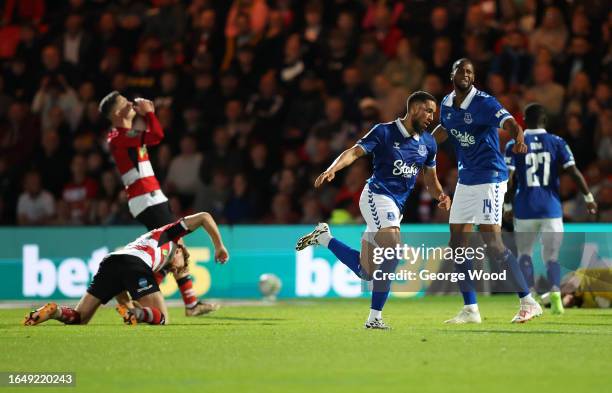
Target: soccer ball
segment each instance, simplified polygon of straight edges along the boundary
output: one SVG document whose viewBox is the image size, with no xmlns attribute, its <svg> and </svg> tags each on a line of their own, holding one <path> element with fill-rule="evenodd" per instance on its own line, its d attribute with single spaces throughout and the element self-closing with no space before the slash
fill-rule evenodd
<svg viewBox="0 0 612 393">
<path fill-rule="evenodd" d="M 259 278 L 259 289 L 265 301 L 272 301 L 276 300 L 276 295 L 280 292 L 282 285 L 281 280 L 274 274 L 270 273 L 264 273 Z"/>
</svg>

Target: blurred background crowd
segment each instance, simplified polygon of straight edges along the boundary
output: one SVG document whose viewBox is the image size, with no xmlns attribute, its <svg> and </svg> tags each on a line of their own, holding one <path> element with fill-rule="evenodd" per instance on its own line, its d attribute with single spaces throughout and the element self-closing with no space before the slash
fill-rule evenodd
<svg viewBox="0 0 612 393">
<path fill-rule="evenodd" d="M 105 225 L 134 223 L 127 209 L 126 197 L 106 143 L 107 122 L 98 115 L 98 100 L 114 89 L 130 98 L 143 97 L 153 100 L 166 137 L 162 143 L 149 149 L 155 171 L 176 215 L 196 210 L 210 211 L 220 223 L 315 223 L 324 219 L 337 223 L 359 222 L 358 196 L 371 171 L 368 160 L 361 159 L 337 177 L 332 184 L 314 192 L 313 181 L 343 149 L 349 147 L 374 124 L 404 115 L 407 95 L 420 88 L 440 99 L 451 90 L 449 75 L 452 62 L 462 56 L 470 57 L 476 68 L 477 87 L 495 96 L 522 124 L 521 107 L 534 100 L 546 106 L 550 116 L 549 130 L 566 138 L 602 209 L 597 217 L 588 217 L 582 197 L 569 177 L 560 179 L 565 218 L 569 221 L 612 221 L 612 102 L 611 98 L 612 44 L 612 14 L 608 1 L 498 0 L 467 1 L 287 0 L 52 0 L 0 0 L 0 225 Z M 404 222 L 447 222 L 419 181 L 404 213 Z M 447 141 L 438 154 L 438 175 L 451 196 L 458 176 L 452 150 Z M 502 148 L 510 136 L 501 134 Z"/>
</svg>

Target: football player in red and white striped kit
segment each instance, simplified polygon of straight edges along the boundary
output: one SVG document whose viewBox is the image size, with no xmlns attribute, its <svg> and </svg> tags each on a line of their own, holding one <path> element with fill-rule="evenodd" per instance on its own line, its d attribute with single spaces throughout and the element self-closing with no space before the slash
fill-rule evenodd
<svg viewBox="0 0 612 393">
<path fill-rule="evenodd" d="M 150 230 L 157 228 L 174 221 L 175 217 L 171 212 L 167 198 L 161 190 L 148 156 L 147 147 L 159 144 L 164 136 L 163 130 L 154 112 L 154 106 L 151 101 L 143 99 L 137 99 L 131 102 L 115 90 L 101 100 L 99 107 L 101 114 L 112 122 L 112 126 L 107 139 L 110 151 L 119 171 L 127 193 L 129 210 L 133 216 Z M 193 288 L 193 282 L 188 270 L 184 272 L 173 274 L 182 296 L 185 306 L 185 316 L 193 316 L 206 314 L 219 309 L 218 305 L 199 301 Z M 142 130 L 135 129 L 133 122 L 137 113 L 146 120 L 146 128 Z M 155 274 L 158 285 L 162 281 L 168 271 L 163 269 Z M 129 299 L 123 294 L 117 298 L 117 302 L 124 303 Z"/>
<path fill-rule="evenodd" d="M 55 319 L 66 324 L 88 324 L 100 305 L 106 303 L 123 291 L 128 291 L 139 306 L 130 309 L 120 303 L 117 308 L 125 323 L 131 325 L 141 322 L 160 325 L 168 324 L 168 312 L 157 282 L 153 274 L 167 267 L 172 272 L 182 272 L 188 266 L 188 254 L 179 241 L 182 237 L 200 227 L 208 233 L 215 247 L 215 262 L 224 263 L 228 261 L 229 255 L 215 222 L 210 214 L 202 212 L 181 219 L 144 234 L 120 250 L 108 254 L 103 260 L 86 293 L 75 308 L 59 306 L 55 303 L 49 303 L 30 313 L 25 318 L 24 325 L 29 326 L 37 325 L 50 319 Z"/>
</svg>

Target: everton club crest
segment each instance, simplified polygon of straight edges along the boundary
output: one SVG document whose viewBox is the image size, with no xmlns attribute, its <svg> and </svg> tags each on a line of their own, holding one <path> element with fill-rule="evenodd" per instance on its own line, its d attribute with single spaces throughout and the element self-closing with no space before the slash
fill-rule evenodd
<svg viewBox="0 0 612 393">
<path fill-rule="evenodd" d="M 471 114 L 468 112 L 466 112 L 464 116 L 464 122 L 467 124 L 471 124 L 473 121 Z"/>
<path fill-rule="evenodd" d="M 423 157 L 425 157 L 427 154 L 427 150 L 426 145 L 419 145 L 418 150 L 418 154 Z"/>
</svg>

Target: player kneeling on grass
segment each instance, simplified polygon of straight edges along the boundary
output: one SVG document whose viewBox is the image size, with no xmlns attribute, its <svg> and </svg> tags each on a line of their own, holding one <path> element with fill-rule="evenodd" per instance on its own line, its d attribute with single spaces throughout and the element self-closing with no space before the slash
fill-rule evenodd
<svg viewBox="0 0 612 393">
<path fill-rule="evenodd" d="M 125 323 L 132 325 L 142 321 L 151 324 L 168 324 L 168 313 L 164 300 L 154 276 L 155 272 L 167 266 L 173 272 L 181 272 L 187 267 L 188 255 L 184 247 L 178 243 L 181 238 L 201 226 L 210 236 L 215 248 L 215 260 L 220 263 L 225 263 L 230 258 L 224 245 L 216 223 L 210 214 L 202 212 L 188 216 L 177 221 L 146 233 L 130 243 L 124 248 L 105 257 L 85 294 L 74 309 L 66 306 L 59 307 L 56 303 L 49 303 L 26 316 L 24 325 L 29 326 L 36 325 L 53 318 L 66 324 L 87 324 L 101 304 L 105 304 L 115 296 L 123 291 L 128 291 L 138 306 L 131 309 L 123 305 L 118 305 L 117 310 L 123 318 Z"/>
</svg>

